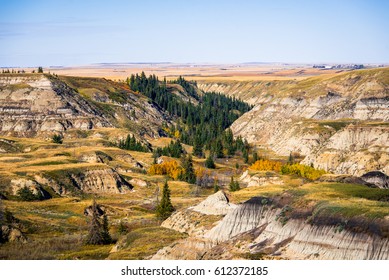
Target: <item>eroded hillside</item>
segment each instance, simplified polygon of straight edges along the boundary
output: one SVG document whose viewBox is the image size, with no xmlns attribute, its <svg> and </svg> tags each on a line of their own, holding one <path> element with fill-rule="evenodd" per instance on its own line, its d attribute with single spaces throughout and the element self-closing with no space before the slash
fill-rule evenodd
<svg viewBox="0 0 389 280">
<path fill-rule="evenodd" d="M 126 128 L 138 135 L 153 137 L 158 137 L 161 132 L 162 121 L 169 122 L 166 115 L 142 95 L 134 93 L 124 84 L 119 84 L 104 79 L 69 77 L 57 77 L 52 75 L 26 74 L 21 75 L 15 74 L 8 75 L 2 74 L 0 78 L 0 133 L 4 135 L 31 136 L 49 134 L 55 132 L 65 133 L 71 130 L 89 130 L 104 127 Z"/>
<path fill-rule="evenodd" d="M 241 117 L 231 127 L 235 136 L 241 136 L 256 145 L 271 149 L 281 156 L 287 156 L 291 153 L 299 153 L 306 157 L 303 162 L 335 173 L 344 173 L 359 175 L 372 170 L 379 170 L 389 173 L 389 132 L 388 128 L 389 114 L 389 68 L 367 70 L 353 71 L 336 75 L 325 75 L 297 81 L 229 82 L 210 83 L 198 81 L 198 86 L 204 90 L 214 90 L 242 98 L 255 106 L 252 110 Z"/>
</svg>

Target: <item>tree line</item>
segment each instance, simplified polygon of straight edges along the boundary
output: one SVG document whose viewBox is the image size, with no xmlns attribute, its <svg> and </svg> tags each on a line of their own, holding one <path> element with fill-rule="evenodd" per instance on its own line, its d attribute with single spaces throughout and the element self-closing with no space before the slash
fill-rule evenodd
<svg viewBox="0 0 389 280">
<path fill-rule="evenodd" d="M 170 136 L 178 139 L 183 143 L 194 146 L 193 155 L 200 157 L 204 157 L 204 149 L 210 150 L 214 157 L 221 157 L 233 155 L 240 150 L 244 156 L 248 157 L 248 143 L 241 138 L 234 140 L 231 130 L 225 131 L 240 115 L 250 110 L 252 106 L 234 97 L 230 97 L 214 92 L 207 92 L 200 96 L 197 92 L 195 82 L 188 82 L 181 76 L 176 80 L 170 81 L 181 85 L 189 95 L 199 101 L 198 105 L 185 101 L 168 91 L 166 78 L 161 82 L 154 74 L 147 77 L 143 71 L 140 75 L 136 74 L 127 78 L 127 83 L 131 90 L 142 93 L 148 97 L 159 107 L 177 119 L 176 125 L 166 126 L 165 124 L 164 129 Z"/>
</svg>

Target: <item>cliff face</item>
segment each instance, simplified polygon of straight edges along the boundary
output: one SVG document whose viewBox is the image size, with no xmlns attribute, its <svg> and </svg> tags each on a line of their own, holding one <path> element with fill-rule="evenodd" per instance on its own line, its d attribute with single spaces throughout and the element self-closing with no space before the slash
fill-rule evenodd
<svg viewBox="0 0 389 280">
<path fill-rule="evenodd" d="M 285 218 L 285 208 L 279 208 L 270 199 L 263 197 L 254 197 L 228 212 L 223 219 L 210 229 L 200 234 L 193 234 L 194 225 L 189 226 L 187 212 L 181 212 L 169 218 L 168 222 L 162 225 L 166 227 L 186 232 L 190 235 L 187 239 L 176 242 L 170 246 L 163 248 L 152 259 L 227 259 L 246 258 L 251 255 L 265 255 L 269 258 L 304 259 L 325 259 L 329 260 L 336 259 L 389 259 L 389 241 L 387 236 L 374 231 L 368 232 L 350 228 L 345 228 L 343 224 L 319 223 L 314 223 L 302 218 Z M 382 228 L 387 228 L 389 225 L 387 219 Z M 372 223 L 368 228 L 376 228 Z M 185 230 L 191 228 L 190 232 Z"/>
<path fill-rule="evenodd" d="M 319 77 L 298 81 L 246 82 L 226 82 L 214 83 L 198 82 L 199 87 L 205 90 L 215 90 L 242 98 L 255 106 L 252 110 L 246 113 L 233 123 L 232 128 L 235 136 L 242 136 L 252 143 L 272 149 L 279 155 L 287 156 L 292 152 L 297 152 L 306 157 L 303 163 L 337 173 L 345 173 L 359 176 L 369 171 L 378 170 L 388 173 L 389 132 L 388 128 L 389 116 L 389 68 L 372 70 L 356 71 L 332 77 Z"/>
<path fill-rule="evenodd" d="M 64 132 L 70 129 L 86 130 L 103 127 L 120 127 L 130 128 L 135 134 L 156 137 L 160 134 L 160 129 L 163 121 L 169 122 L 167 117 L 144 97 L 131 91 L 123 85 L 103 79 L 68 77 L 57 77 L 49 75 L 27 74 L 22 75 L 16 74 L 2 74 L 0 78 L 0 133 L 21 136 L 33 136 L 37 134 L 48 132 Z"/>
<path fill-rule="evenodd" d="M 64 84 L 49 78 L 43 75 L 35 76 L 0 76 L 0 130 L 2 133 L 13 132 L 24 134 L 47 131 L 63 131 L 70 128 L 83 129 L 111 126 L 110 122 L 95 108 L 90 104 L 84 100 L 71 89 Z"/>
<path fill-rule="evenodd" d="M 206 234 L 206 237 L 214 241 L 219 244 L 233 239 L 240 240 L 242 233 L 251 232 L 251 241 L 244 248 L 253 254 L 258 253 L 264 253 L 286 258 L 303 259 L 389 259 L 389 240 L 376 234 L 354 232 L 346 229 L 342 229 L 336 225 L 316 225 L 307 223 L 304 219 L 291 219 L 287 221 L 281 221 L 281 209 L 273 208 L 263 203 L 263 198 L 252 198 L 230 213 L 215 227 Z"/>
</svg>

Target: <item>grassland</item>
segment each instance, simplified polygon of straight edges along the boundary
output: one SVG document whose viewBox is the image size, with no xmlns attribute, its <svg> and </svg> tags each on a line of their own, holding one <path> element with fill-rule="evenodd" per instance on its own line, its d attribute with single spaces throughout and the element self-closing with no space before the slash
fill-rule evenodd
<svg viewBox="0 0 389 280">
<path fill-rule="evenodd" d="M 111 140 L 124 132 L 119 129 L 100 129 L 95 131 L 91 131 L 79 138 L 73 137 L 65 138 L 64 144 L 53 144 L 50 140 L 6 137 L 0 143 L 7 143 L 8 153 L 0 153 L 0 191 L 10 199 L 3 201 L 4 206 L 19 220 L 22 232 L 28 239 L 27 243 L 11 243 L 0 245 L 0 259 L 147 259 L 161 248 L 179 239 L 186 238 L 184 234 L 160 227 L 160 221 L 155 218 L 156 195 L 167 178 L 163 176 L 152 176 L 136 168 L 129 162 L 124 159 L 128 156 L 143 164 L 146 169 L 153 163 L 152 154 L 122 150 L 110 145 Z M 218 182 L 227 193 L 233 203 L 241 203 L 255 196 L 264 196 L 272 198 L 279 203 L 278 207 L 289 206 L 296 212 L 304 212 L 307 220 L 329 217 L 335 221 L 341 220 L 360 219 L 366 221 L 379 221 L 389 218 L 389 190 L 375 189 L 360 185 L 339 183 L 313 182 L 294 176 L 271 174 L 282 177 L 282 185 L 267 185 L 247 188 L 242 184 L 242 190 L 229 193 L 228 186 L 231 176 L 238 178 L 247 167 L 240 157 L 216 159 L 216 170 L 210 170 L 212 176 L 218 176 Z M 115 169 L 127 180 L 140 179 L 147 182 L 147 186 L 141 187 L 137 186 L 130 192 L 119 194 L 69 194 L 42 201 L 20 201 L 8 193 L 11 179 L 20 178 L 34 179 L 37 174 L 51 174 L 53 178 L 60 178 L 62 173 L 76 170 L 80 172 L 85 169 L 98 169 L 107 167 Z M 83 241 L 88 229 L 88 218 L 84 214 L 84 209 L 92 204 L 94 198 L 105 208 L 108 214 L 111 234 L 116 243 L 102 246 L 85 245 Z M 177 210 L 185 209 L 200 202 L 213 192 L 213 188 L 198 188 L 185 182 L 169 180 L 172 202 Z M 98 154 L 110 159 L 102 162 L 83 162 L 82 157 L 90 154 Z M 170 142 L 169 137 L 151 141 L 154 146 L 163 146 Z M 195 168 L 204 165 L 204 159 L 194 157 Z M 250 171 L 250 175 L 266 176 L 271 173 Z M 337 129 L 339 124 L 322 123 Z M 261 154 L 272 155 L 261 149 Z M 186 151 L 190 152 L 191 147 L 185 146 Z M 69 135 L 76 135 L 76 132 L 69 131 Z"/>
</svg>

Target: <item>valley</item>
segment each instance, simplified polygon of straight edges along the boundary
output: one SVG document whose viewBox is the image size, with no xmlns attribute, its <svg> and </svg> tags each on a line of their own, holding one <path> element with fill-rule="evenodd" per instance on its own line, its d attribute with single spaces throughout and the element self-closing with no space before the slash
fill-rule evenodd
<svg viewBox="0 0 389 280">
<path fill-rule="evenodd" d="M 389 68 L 380 68 L 346 71 L 288 67 L 258 68 L 251 66 L 221 70 L 218 65 L 211 70 L 207 67 L 198 69 L 161 67 L 147 73 L 148 68 L 135 68 L 118 77 L 117 68 L 75 69 L 50 69 L 51 74 L 0 73 L 0 195 L 1 229 L 0 259 L 389 259 L 389 79 Z M 111 241 L 106 244 L 86 244 L 85 239 L 91 229 L 93 200 L 97 203 L 108 222 Z M 169 186 L 171 202 L 175 211 L 166 219 L 158 218 L 157 211 L 163 197 L 163 187 L 166 182 Z"/>
</svg>

